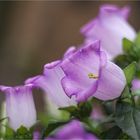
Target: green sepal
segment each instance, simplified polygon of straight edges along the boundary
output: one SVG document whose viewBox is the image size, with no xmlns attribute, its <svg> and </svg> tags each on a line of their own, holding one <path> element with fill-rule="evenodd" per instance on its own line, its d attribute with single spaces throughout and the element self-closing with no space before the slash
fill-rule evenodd
<svg viewBox="0 0 140 140">
<path fill-rule="evenodd" d="M 131 41 L 126 38 L 124 38 L 123 41 L 123 51 L 126 53 L 130 53 L 132 50 L 134 45 L 132 41 Z"/>
<path fill-rule="evenodd" d="M 59 108 L 59 110 L 63 110 L 69 112 L 71 117 L 74 117 L 80 120 L 81 119 L 85 118 L 90 116 L 92 110 L 93 104 L 91 99 L 90 101 L 79 103 L 78 106 L 72 106 L 61 108 Z"/>
<path fill-rule="evenodd" d="M 123 70 L 126 78 L 127 83 L 129 87 L 131 86 L 131 82 L 133 79 L 136 73 L 136 62 L 133 62 L 130 64 Z"/>
<path fill-rule="evenodd" d="M 23 126 L 21 126 L 21 127 L 17 129 L 15 136 L 16 139 L 32 139 L 32 132 L 30 130 Z"/>
</svg>

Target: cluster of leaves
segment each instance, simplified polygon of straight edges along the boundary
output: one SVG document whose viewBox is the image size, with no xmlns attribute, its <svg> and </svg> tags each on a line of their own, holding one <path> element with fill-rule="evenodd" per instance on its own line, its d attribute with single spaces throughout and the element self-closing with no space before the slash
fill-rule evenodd
<svg viewBox="0 0 140 140">
<path fill-rule="evenodd" d="M 139 32 L 136 38 L 133 42 L 129 40 L 126 38 L 123 39 L 123 54 L 117 56 L 114 60 L 114 62 L 120 66 L 122 68 L 124 68 L 134 61 L 137 63 L 137 69 L 136 73 L 137 77 L 140 77 L 140 34 Z"/>
<path fill-rule="evenodd" d="M 3 137 L 3 138 L 7 140 L 10 139 L 8 140 L 22 139 L 32 139 L 32 130 L 30 129 L 29 131 L 26 127 L 22 126 L 21 127 L 16 130 L 18 131 L 15 131 L 12 129 L 6 126 L 6 131 Z"/>
</svg>

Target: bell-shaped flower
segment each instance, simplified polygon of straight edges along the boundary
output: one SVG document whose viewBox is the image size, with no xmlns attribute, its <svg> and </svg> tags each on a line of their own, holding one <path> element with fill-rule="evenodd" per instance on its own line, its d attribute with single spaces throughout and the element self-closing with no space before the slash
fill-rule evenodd
<svg viewBox="0 0 140 140">
<path fill-rule="evenodd" d="M 94 102 L 93 105 L 93 109 L 91 114 L 91 118 L 94 120 L 99 121 L 104 120 L 106 116 L 103 106 L 99 103 L 98 102 Z"/>
<path fill-rule="evenodd" d="M 18 86 L 16 87 L 0 86 L 0 90 L 4 92 L 6 95 L 6 108 L 7 116 L 9 120 L 9 126 L 15 130 L 16 130 L 21 126 L 23 126 L 29 128 L 36 123 L 36 111 L 34 102 L 32 94 L 32 89 L 33 85 L 29 84 L 31 85 Z"/>
<path fill-rule="evenodd" d="M 122 44 L 122 40 L 124 37 L 127 38 L 132 41 L 133 40 L 135 39 L 136 35 L 136 33 L 132 26 L 131 27 L 127 21 L 127 19 L 130 9 L 129 7 L 118 8 L 117 6 L 111 5 L 103 5 L 102 7 L 101 5 L 100 11 L 98 17 L 97 17 L 91 21 L 81 28 L 81 33 L 86 37 L 85 40 L 87 42 L 92 40 L 92 41 L 97 39 L 101 40 L 101 45 L 103 50 L 104 50 L 108 53 L 108 57 L 111 59 L 112 59 L 118 55 L 123 53 Z"/>
<path fill-rule="evenodd" d="M 98 140 L 98 138 L 94 135 L 90 133 L 86 132 L 86 131 L 83 126 L 82 123 L 81 124 L 78 120 L 74 120 L 69 123 L 65 125 L 57 131 L 55 135 L 53 137 L 49 137 L 44 140 Z"/>
<path fill-rule="evenodd" d="M 140 90 L 140 79 L 134 79 L 132 82 L 132 90 L 135 91 Z"/>
<path fill-rule="evenodd" d="M 95 97 L 101 100 L 111 100 L 120 96 L 125 86 L 126 82 L 125 76 L 122 70 L 115 64 L 107 60 L 107 58 L 105 52 L 101 51 L 100 48 L 100 42 L 97 40 L 93 42 L 88 44 L 82 48 L 81 48 L 76 52 L 71 55 L 67 58 L 64 59 L 61 65 L 62 68 L 65 74 L 64 78 L 62 80 L 62 85 L 67 95 L 71 98 L 74 96 L 78 102 L 84 101 L 91 97 Z"/>
<path fill-rule="evenodd" d="M 40 88 L 43 89 L 48 96 L 49 99 L 59 107 L 63 107 L 73 105 L 77 104 L 76 103 L 74 99 L 70 99 L 65 93 L 63 89 L 61 84 L 61 80 L 65 75 L 61 67 L 60 66 L 62 62 L 61 60 L 58 60 L 45 65 L 43 74 L 32 78 L 27 79 L 25 82 L 27 84 L 31 83 L 35 85 L 35 86 Z M 74 54 L 75 49 L 76 48 L 72 47 L 64 54 L 64 59 L 69 57 L 73 52 Z"/>
</svg>

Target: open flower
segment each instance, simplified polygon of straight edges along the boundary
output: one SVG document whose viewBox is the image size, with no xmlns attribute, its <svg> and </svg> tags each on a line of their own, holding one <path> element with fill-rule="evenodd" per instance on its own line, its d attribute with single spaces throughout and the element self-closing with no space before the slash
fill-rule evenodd
<svg viewBox="0 0 140 140">
<path fill-rule="evenodd" d="M 9 121 L 10 127 L 14 129 L 14 130 L 18 129 L 21 125 L 26 127 L 29 128 L 34 124 L 36 123 L 36 111 L 33 98 L 31 88 L 32 90 L 33 85 L 25 85 L 23 86 L 12 87 L 4 86 L 0 86 L 0 90 L 3 91 L 6 95 L 6 107 L 7 115 L 9 119 Z"/>
<path fill-rule="evenodd" d="M 105 52 L 101 51 L 100 48 L 100 43 L 98 40 L 88 44 L 84 47 L 79 49 L 79 50 L 63 60 L 61 66 L 65 74 L 63 79 L 62 80 L 62 85 L 66 93 L 69 97 L 73 97 L 74 96 L 78 102 L 84 101 L 91 97 L 95 97 L 101 100 L 110 100 L 119 97 L 125 86 L 126 82 L 126 80 L 123 72 L 118 66 L 111 62 L 106 59 L 106 55 Z"/>
<path fill-rule="evenodd" d="M 70 99 L 65 93 L 62 87 L 61 83 L 61 79 L 65 76 L 63 71 L 61 67 L 60 66 L 62 62 L 61 60 L 58 60 L 45 65 L 43 75 L 41 75 L 31 78 L 28 79 L 24 82 L 27 84 L 31 83 L 35 85 L 35 86 L 40 88 L 44 90 L 48 96 L 49 99 L 53 101 L 58 107 L 62 107 L 67 106 L 74 105 L 75 103 L 74 99 Z M 69 57 L 73 52 L 74 54 L 75 49 L 76 48 L 72 47 L 64 54 L 64 59 Z"/>
<path fill-rule="evenodd" d="M 74 120 L 69 123 L 63 126 L 63 128 L 60 128 L 56 133 L 54 137 L 49 137 L 44 140 L 98 140 L 98 138 L 96 136 L 85 131 L 82 125 L 79 121 L 75 120 Z"/>
<path fill-rule="evenodd" d="M 135 30 L 131 27 L 127 21 L 127 19 L 130 9 L 129 7 L 119 8 L 117 6 L 111 5 L 104 5 L 100 8 L 100 12 L 97 18 L 94 19 L 87 24 L 82 28 L 81 27 L 81 32 L 86 38 L 86 40 L 87 42 L 92 40 L 92 41 L 97 39 L 101 40 L 101 45 L 105 51 L 107 51 L 109 58 L 111 58 L 111 59 L 117 56 L 118 55 L 123 53 L 122 44 L 122 39 L 125 37 L 129 39 L 130 40 L 134 40 L 134 39 L 136 35 Z"/>
</svg>

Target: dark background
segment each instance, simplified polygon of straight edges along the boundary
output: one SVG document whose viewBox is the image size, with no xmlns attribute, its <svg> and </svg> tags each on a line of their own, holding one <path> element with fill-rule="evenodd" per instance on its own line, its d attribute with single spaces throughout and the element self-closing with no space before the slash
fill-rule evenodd
<svg viewBox="0 0 140 140">
<path fill-rule="evenodd" d="M 83 39 L 79 31 L 81 26 L 82 26 L 97 15 L 99 6 L 103 4 L 116 4 L 119 6 L 130 5 L 132 9 L 129 19 L 130 22 L 138 32 L 139 28 L 140 22 L 140 2 L 136 1 L 81 1 L 83 2 L 77 1 L 62 2 L 58 1 L 48 1 L 42 2 L 36 1 L 34 2 L 0 2 L 0 84 L 7 85 L 16 85 L 23 84 L 23 81 L 27 78 L 41 73 L 43 68 L 44 64 L 60 58 L 68 47 L 72 45 L 77 45 L 82 43 Z M 41 105 L 41 95 L 37 94 L 37 104 Z M 3 92 L 0 95 L 0 103 L 3 97 Z"/>
</svg>

